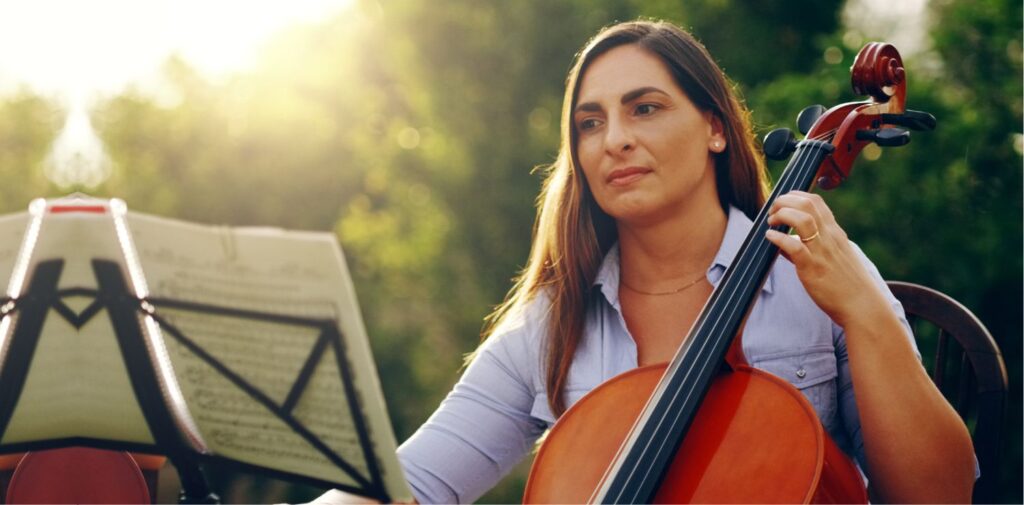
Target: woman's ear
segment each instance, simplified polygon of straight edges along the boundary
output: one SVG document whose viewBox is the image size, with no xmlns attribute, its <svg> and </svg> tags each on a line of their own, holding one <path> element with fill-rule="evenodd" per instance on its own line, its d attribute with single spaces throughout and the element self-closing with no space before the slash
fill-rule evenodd
<svg viewBox="0 0 1024 505">
<path fill-rule="evenodd" d="M 718 116 L 709 111 L 706 115 L 709 124 L 710 132 L 708 143 L 708 148 L 711 152 L 720 153 L 726 149 L 727 143 L 722 122 Z"/>
</svg>

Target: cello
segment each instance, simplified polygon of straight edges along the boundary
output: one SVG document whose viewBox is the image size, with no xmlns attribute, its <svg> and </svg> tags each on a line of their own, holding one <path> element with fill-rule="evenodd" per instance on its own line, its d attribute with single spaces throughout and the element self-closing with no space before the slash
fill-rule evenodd
<svg viewBox="0 0 1024 505">
<path fill-rule="evenodd" d="M 931 130 L 936 124 L 931 114 L 905 109 L 906 75 L 900 55 L 892 45 L 871 42 L 859 52 L 850 72 L 854 91 L 870 100 L 837 105 L 826 111 L 821 105 L 805 108 L 797 121 L 806 137 L 798 143 L 789 130 L 773 130 L 763 142 L 766 155 L 779 160 L 794 154 L 732 263 L 697 318 L 685 341 L 669 363 L 637 368 L 617 376 L 595 388 L 564 413 L 548 434 L 534 461 L 522 501 L 529 503 L 574 503 L 789 502 L 866 503 L 867 495 L 860 472 L 826 433 L 809 401 L 791 383 L 749 366 L 742 353 L 740 332 L 746 317 L 779 252 L 764 236 L 769 228 L 786 233 L 789 227 L 767 225 L 768 211 L 777 197 L 794 190 L 833 189 L 846 179 L 859 152 L 871 142 L 884 147 L 906 145 L 910 130 Z"/>
<path fill-rule="evenodd" d="M 161 456 L 79 447 L 63 448 L 0 456 L 0 470 L 6 474 L 2 483 L 3 503 L 157 503 L 155 494 L 157 473 L 167 459 Z"/>
</svg>

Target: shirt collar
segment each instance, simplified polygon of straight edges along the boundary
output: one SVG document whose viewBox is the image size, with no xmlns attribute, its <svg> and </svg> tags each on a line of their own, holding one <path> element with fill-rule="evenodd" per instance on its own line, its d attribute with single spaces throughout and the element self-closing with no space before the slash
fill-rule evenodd
<svg viewBox="0 0 1024 505">
<path fill-rule="evenodd" d="M 740 210 L 734 206 L 730 206 L 728 214 L 728 222 L 722 242 L 714 259 L 707 272 L 707 278 L 712 285 L 717 287 L 726 270 L 731 264 L 753 225 L 752 221 Z M 601 286 L 601 292 L 614 307 L 619 308 L 618 294 L 620 275 L 620 256 L 618 243 L 615 243 L 605 256 L 592 286 Z M 770 272 L 761 290 L 770 295 L 773 290 L 773 274 Z"/>
<path fill-rule="evenodd" d="M 594 282 L 592 286 L 600 286 L 601 292 L 613 307 L 619 308 L 618 292 L 620 275 L 620 256 L 618 243 L 616 242 L 605 255 Z"/>
</svg>

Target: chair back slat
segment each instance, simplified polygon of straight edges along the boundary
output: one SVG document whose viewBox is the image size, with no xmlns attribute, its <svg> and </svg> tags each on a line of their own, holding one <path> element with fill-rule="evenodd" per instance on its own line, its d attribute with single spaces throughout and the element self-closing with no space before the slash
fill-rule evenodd
<svg viewBox="0 0 1024 505">
<path fill-rule="evenodd" d="M 957 410 L 960 414 L 962 418 L 967 418 L 971 411 L 974 388 L 973 372 L 968 353 L 963 353 L 960 365 L 959 376 L 959 386 L 957 406 Z"/>
<path fill-rule="evenodd" d="M 947 334 L 940 328 L 939 330 L 933 367 L 932 379 L 936 386 L 942 391 L 945 383 L 945 367 L 947 348 Z"/>
</svg>

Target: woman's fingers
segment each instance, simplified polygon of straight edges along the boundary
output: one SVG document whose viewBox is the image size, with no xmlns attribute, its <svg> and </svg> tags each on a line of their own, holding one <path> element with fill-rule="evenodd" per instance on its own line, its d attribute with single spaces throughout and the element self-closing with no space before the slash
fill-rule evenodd
<svg viewBox="0 0 1024 505">
<path fill-rule="evenodd" d="M 816 194 L 799 191 L 792 191 L 777 198 L 770 210 L 773 212 L 779 208 L 784 207 L 790 207 L 798 209 L 811 214 L 818 218 L 834 221 L 831 211 L 822 197 Z"/>
<path fill-rule="evenodd" d="M 785 234 L 775 230 L 768 230 L 766 237 L 768 240 L 779 248 L 781 253 L 789 260 L 795 264 L 802 263 L 804 259 L 804 255 L 808 253 L 807 248 L 800 240 L 797 236 Z"/>
<path fill-rule="evenodd" d="M 786 225 L 793 229 L 798 236 L 798 239 L 806 243 L 812 242 L 820 237 L 821 229 L 815 216 L 802 210 L 789 207 L 781 207 L 775 212 L 769 215 L 768 222 L 769 226 Z"/>
<path fill-rule="evenodd" d="M 838 228 L 830 209 L 819 195 L 798 191 L 793 191 L 777 198 L 769 211 L 769 225 L 786 224 L 796 229 L 804 241 L 815 240 L 810 237 L 820 236 L 823 227 L 833 227 Z"/>
<path fill-rule="evenodd" d="M 821 250 L 817 247 L 824 241 L 822 237 L 822 226 L 819 222 L 821 211 L 810 194 L 793 192 L 777 198 L 770 210 L 768 221 L 769 226 L 776 226 L 783 225 L 788 226 L 795 235 L 788 235 L 772 230 L 767 233 L 766 238 L 778 247 L 784 256 L 792 262 L 801 270 L 805 272 L 813 269 L 812 250 Z"/>
<path fill-rule="evenodd" d="M 819 196 L 802 192 L 792 192 L 777 198 L 769 210 L 768 224 L 772 226 L 788 225 L 797 235 L 789 235 L 773 230 L 766 232 L 766 239 L 778 247 L 781 253 L 794 264 L 802 284 L 818 305 L 836 321 L 846 320 L 856 310 L 855 301 L 871 282 L 841 227 L 836 223 L 830 209 Z"/>
</svg>

